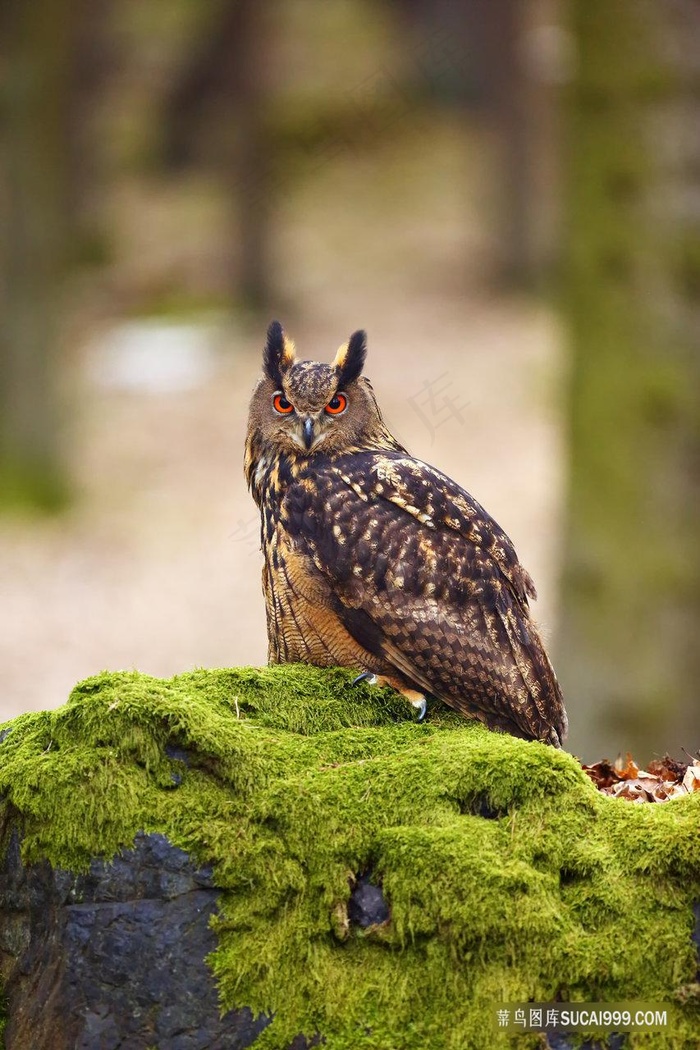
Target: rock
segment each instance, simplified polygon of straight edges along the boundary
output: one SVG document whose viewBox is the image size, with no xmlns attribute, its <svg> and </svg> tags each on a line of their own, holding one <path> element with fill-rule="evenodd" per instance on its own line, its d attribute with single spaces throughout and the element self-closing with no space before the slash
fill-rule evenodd
<svg viewBox="0 0 700 1050">
<path fill-rule="evenodd" d="M 587 1040 L 582 1042 L 574 1035 L 548 1035 L 546 1044 L 549 1050 L 624 1050 L 627 1042 L 625 1035 L 612 1033 L 604 1040 L 591 1041 Z"/>
<path fill-rule="evenodd" d="M 362 875 L 357 879 L 348 904 L 348 916 L 350 923 L 363 928 L 381 924 L 389 920 L 390 914 L 389 907 L 384 897 L 381 887 L 372 883 L 369 875 Z"/>
<path fill-rule="evenodd" d="M 181 1050 L 243 1050 L 269 1022 L 265 1017 L 254 1018 L 250 1010 L 230 1011 L 220 1018 L 215 981 L 204 960 L 217 944 L 208 924 L 220 892 L 214 887 L 210 869 L 197 869 L 183 851 L 171 845 L 164 836 L 139 834 L 133 849 L 123 851 L 110 863 L 94 860 L 87 875 L 73 875 L 44 863 L 26 867 L 21 863 L 18 836 L 13 834 L 0 872 L 0 950 L 9 1018 L 5 1034 L 5 1050 L 139 1050 L 152 1046 Z"/>
</svg>

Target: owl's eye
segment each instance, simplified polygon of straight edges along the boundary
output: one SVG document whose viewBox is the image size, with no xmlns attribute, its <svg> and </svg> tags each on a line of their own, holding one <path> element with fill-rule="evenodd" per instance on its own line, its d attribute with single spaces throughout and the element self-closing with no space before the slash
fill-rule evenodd
<svg viewBox="0 0 700 1050">
<path fill-rule="evenodd" d="M 345 394 L 337 393 L 325 407 L 326 414 L 337 415 L 345 411 L 348 402 Z"/>
<path fill-rule="evenodd" d="M 276 393 L 273 398 L 273 406 L 276 412 L 280 414 L 291 414 L 294 410 L 293 405 L 286 399 L 282 393 Z"/>
</svg>

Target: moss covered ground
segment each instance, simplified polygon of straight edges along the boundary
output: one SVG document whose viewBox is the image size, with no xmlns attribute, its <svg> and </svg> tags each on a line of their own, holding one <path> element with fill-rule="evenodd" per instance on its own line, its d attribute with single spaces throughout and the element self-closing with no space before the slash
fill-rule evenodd
<svg viewBox="0 0 700 1050">
<path fill-rule="evenodd" d="M 324 1033 L 328 1050 L 454 1050 L 541 1045 L 535 1036 L 510 1037 L 494 1029 L 493 1008 L 496 1003 L 563 998 L 588 1002 L 638 1000 L 669 1003 L 674 1017 L 669 1031 L 632 1035 L 628 1046 L 677 1049 L 697 1045 L 700 1016 L 692 991 L 698 965 L 691 939 L 693 901 L 700 897 L 700 793 L 658 805 L 638 805 L 600 795 L 572 757 L 546 746 L 490 732 L 434 703 L 424 724 L 417 724 L 409 706 L 391 691 L 351 685 L 351 672 L 286 666 L 261 669 L 195 671 L 164 682 L 138 673 L 104 673 L 78 684 L 63 708 L 15 718 L 0 746 L 0 796 L 8 823 L 21 823 L 25 861 L 44 859 L 76 872 L 132 843 L 136 831 L 160 832 L 203 863 L 212 864 L 223 892 L 216 924 L 218 947 L 211 959 L 224 1008 L 246 1005 L 275 1016 L 255 1045 L 263 1050 L 286 1047 L 296 1033 Z M 392 910 L 389 924 L 363 931 L 348 924 L 347 907 L 353 877 L 366 871 L 381 881 Z"/>
</svg>

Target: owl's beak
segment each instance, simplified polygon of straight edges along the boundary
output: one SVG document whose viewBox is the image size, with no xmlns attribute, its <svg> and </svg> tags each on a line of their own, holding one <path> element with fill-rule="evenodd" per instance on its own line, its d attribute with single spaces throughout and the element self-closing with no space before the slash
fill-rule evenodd
<svg viewBox="0 0 700 1050">
<path fill-rule="evenodd" d="M 314 429 L 313 420 L 308 417 L 304 420 L 303 427 L 303 432 L 304 442 L 307 450 L 310 450 L 314 439 Z"/>
</svg>

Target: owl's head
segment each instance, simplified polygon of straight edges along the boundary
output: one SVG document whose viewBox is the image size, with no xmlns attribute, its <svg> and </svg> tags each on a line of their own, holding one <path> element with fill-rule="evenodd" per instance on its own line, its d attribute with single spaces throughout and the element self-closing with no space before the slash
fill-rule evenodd
<svg viewBox="0 0 700 1050">
<path fill-rule="evenodd" d="M 263 353 L 263 374 L 256 387 L 250 405 L 249 438 L 260 450 L 269 449 L 295 456 L 307 457 L 319 453 L 331 455 L 371 448 L 402 449 L 385 428 L 369 381 L 361 375 L 366 355 L 366 334 L 359 330 L 340 348 L 331 364 L 297 360 L 294 344 L 286 336 L 278 321 L 270 323 Z"/>
</svg>

